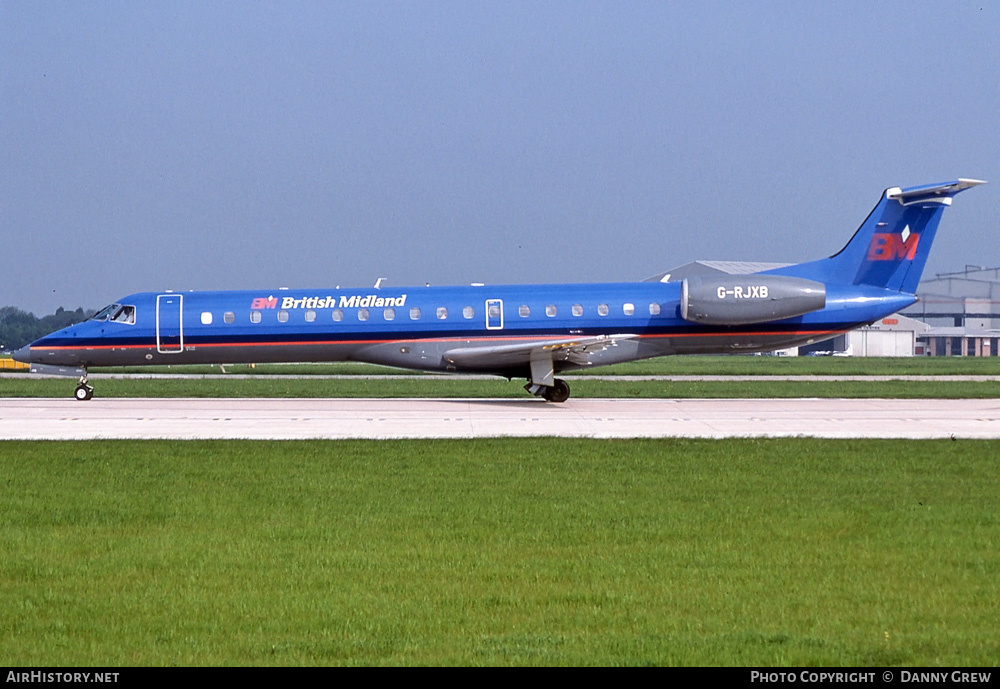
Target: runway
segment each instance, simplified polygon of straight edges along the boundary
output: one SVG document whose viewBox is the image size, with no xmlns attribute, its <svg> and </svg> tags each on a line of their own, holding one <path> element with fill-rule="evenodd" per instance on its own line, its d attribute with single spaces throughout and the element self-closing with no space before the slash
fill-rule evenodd
<svg viewBox="0 0 1000 689">
<path fill-rule="evenodd" d="M 0 439 L 82 440 L 87 439 L 345 439 L 525 437 L 543 436 L 609 438 L 695 437 L 707 438 L 742 437 L 909 438 L 1000 438 L 1000 400 L 774 399 L 572 399 L 564 404 L 552 404 L 536 399 L 230 399 L 96 398 L 86 403 L 64 398 L 0 398 Z"/>
</svg>

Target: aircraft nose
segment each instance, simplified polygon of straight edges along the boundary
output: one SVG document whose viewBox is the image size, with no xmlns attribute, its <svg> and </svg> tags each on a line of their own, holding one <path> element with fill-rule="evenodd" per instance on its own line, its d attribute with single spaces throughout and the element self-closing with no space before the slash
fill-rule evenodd
<svg viewBox="0 0 1000 689">
<path fill-rule="evenodd" d="M 31 363 L 31 348 L 29 344 L 12 353 L 12 358 L 16 361 L 23 363 Z"/>
</svg>

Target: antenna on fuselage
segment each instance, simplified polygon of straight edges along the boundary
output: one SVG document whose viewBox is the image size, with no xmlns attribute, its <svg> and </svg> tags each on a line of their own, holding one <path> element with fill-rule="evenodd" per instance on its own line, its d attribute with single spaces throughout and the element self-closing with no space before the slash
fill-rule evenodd
<svg viewBox="0 0 1000 689">
<path fill-rule="evenodd" d="M 383 277 L 379 277 L 376 281 L 374 285 L 374 289 L 380 289 L 381 283 L 387 279 L 388 278 Z"/>
</svg>

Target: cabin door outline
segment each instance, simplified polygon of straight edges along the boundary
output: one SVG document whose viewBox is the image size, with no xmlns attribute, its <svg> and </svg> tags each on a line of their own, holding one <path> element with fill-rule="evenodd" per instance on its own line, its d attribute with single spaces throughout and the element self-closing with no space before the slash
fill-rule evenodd
<svg viewBox="0 0 1000 689">
<path fill-rule="evenodd" d="M 183 294 L 162 294 L 157 296 L 156 305 L 156 342 L 157 352 L 163 354 L 177 354 L 183 352 L 184 348 L 183 319 Z"/>
<path fill-rule="evenodd" d="M 485 301 L 486 323 L 486 330 L 502 330 L 504 326 L 503 319 L 503 301 L 500 299 L 489 299 Z"/>
</svg>

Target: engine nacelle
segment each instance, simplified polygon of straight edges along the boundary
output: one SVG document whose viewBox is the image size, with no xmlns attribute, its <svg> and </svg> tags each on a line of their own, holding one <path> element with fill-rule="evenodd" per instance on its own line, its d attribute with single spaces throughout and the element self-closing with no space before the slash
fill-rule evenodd
<svg viewBox="0 0 1000 689">
<path fill-rule="evenodd" d="M 798 316 L 824 308 L 826 301 L 825 284 L 801 278 L 770 275 L 751 274 L 714 277 L 698 277 L 682 280 L 680 311 L 683 318 L 693 322 L 715 325 L 739 325 L 778 320 Z"/>
</svg>

